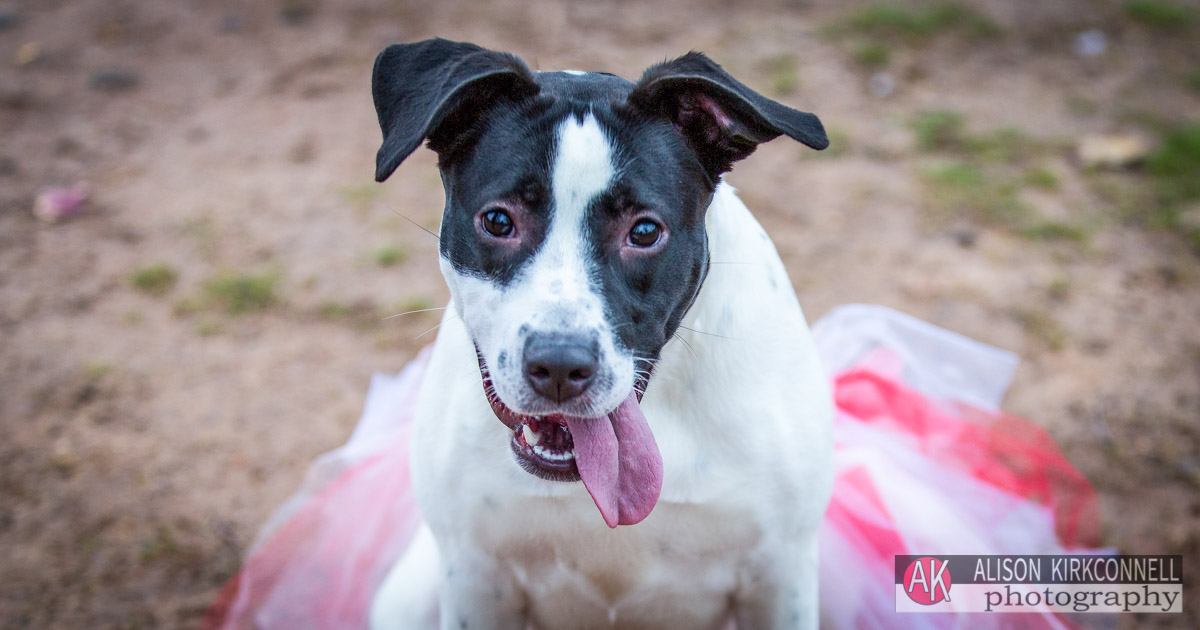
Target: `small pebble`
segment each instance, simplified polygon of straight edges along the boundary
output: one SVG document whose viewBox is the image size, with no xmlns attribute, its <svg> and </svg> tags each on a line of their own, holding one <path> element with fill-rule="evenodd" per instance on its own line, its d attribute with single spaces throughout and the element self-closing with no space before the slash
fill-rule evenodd
<svg viewBox="0 0 1200 630">
<path fill-rule="evenodd" d="M 283 0 L 280 10 L 280 17 L 285 24 L 292 25 L 299 25 L 305 23 L 312 17 L 313 11 L 313 5 L 307 0 Z"/>
<path fill-rule="evenodd" d="M 20 22 L 20 18 L 19 14 L 13 11 L 5 10 L 0 10 L 0 31 L 8 30 L 17 26 Z"/>
<path fill-rule="evenodd" d="M 228 34 L 237 33 L 243 30 L 244 26 L 244 20 L 240 14 L 229 13 L 223 16 L 218 26 L 218 32 Z"/>
<path fill-rule="evenodd" d="M 1092 29 L 1077 34 L 1074 43 L 1074 50 L 1078 55 L 1088 57 L 1101 55 L 1106 52 L 1108 47 L 1107 40 L 1105 33 L 1098 29 Z"/>
<path fill-rule="evenodd" d="M 79 213 L 84 208 L 88 195 L 88 186 L 84 183 L 78 183 L 69 187 L 48 187 L 41 190 L 36 197 L 33 212 L 37 218 L 48 223 L 55 223 Z"/>
<path fill-rule="evenodd" d="M 978 238 L 978 232 L 968 229 L 958 229 L 953 232 L 953 236 L 956 243 L 960 248 L 969 249 L 976 245 Z"/>
<path fill-rule="evenodd" d="M 289 152 L 290 159 L 293 163 L 300 164 L 310 163 L 316 155 L 316 149 L 314 143 L 311 138 L 304 138 L 294 145 Z"/>
<path fill-rule="evenodd" d="M 100 91 L 113 93 L 131 90 L 137 87 L 141 83 L 140 75 L 133 71 L 118 69 L 104 69 L 93 72 L 88 81 L 88 85 L 93 89 Z"/>
<path fill-rule="evenodd" d="M 36 42 L 28 42 L 21 45 L 17 50 L 14 60 L 15 65 L 20 66 L 25 66 L 37 60 L 40 56 L 40 48 Z"/>
<path fill-rule="evenodd" d="M 1100 168 L 1119 169 L 1135 165 L 1145 160 L 1151 149 L 1150 144 L 1141 136 L 1130 134 L 1087 135 L 1079 143 L 1077 153 L 1082 165 L 1087 168 Z"/>
<path fill-rule="evenodd" d="M 872 94 L 878 97 L 883 98 L 889 96 L 894 92 L 896 85 L 895 79 L 888 72 L 880 72 L 873 75 L 869 80 L 868 86 Z"/>
</svg>

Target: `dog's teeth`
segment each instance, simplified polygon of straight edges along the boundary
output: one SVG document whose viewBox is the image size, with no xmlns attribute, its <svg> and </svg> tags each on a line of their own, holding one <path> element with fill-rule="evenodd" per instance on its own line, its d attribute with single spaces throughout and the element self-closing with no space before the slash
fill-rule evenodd
<svg viewBox="0 0 1200 630">
<path fill-rule="evenodd" d="M 526 442 L 531 446 L 537 446 L 541 438 L 540 434 L 534 431 L 527 425 L 523 425 L 523 435 Z"/>
</svg>

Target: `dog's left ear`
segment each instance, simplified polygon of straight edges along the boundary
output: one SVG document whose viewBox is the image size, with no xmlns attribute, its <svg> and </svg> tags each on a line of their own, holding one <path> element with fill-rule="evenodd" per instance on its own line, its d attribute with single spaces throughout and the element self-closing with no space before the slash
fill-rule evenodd
<svg viewBox="0 0 1200 630">
<path fill-rule="evenodd" d="M 692 52 L 677 59 L 652 66 L 645 71 L 628 98 L 630 104 L 648 113 L 666 117 L 687 137 L 714 182 L 722 173 L 729 171 L 733 163 L 750 155 L 759 144 L 786 135 L 816 150 L 827 148 L 829 142 L 820 120 L 813 114 L 793 109 L 763 96 L 736 80 L 701 52 Z"/>
<path fill-rule="evenodd" d="M 540 92 L 531 72 L 520 59 L 510 54 L 488 50 L 473 44 L 436 38 L 414 43 L 389 46 L 376 57 L 372 77 L 372 93 L 380 127 L 383 133 L 383 143 L 377 154 L 376 180 L 382 182 L 427 138 L 432 149 L 444 159 L 461 147 L 462 139 L 485 112 L 503 102 L 527 98 Z"/>
</svg>

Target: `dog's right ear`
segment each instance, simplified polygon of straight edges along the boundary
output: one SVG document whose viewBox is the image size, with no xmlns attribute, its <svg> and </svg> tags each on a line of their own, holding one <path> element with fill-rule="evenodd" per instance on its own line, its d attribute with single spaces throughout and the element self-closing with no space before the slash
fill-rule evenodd
<svg viewBox="0 0 1200 630">
<path fill-rule="evenodd" d="M 759 144 L 786 135 L 814 149 L 823 150 L 829 142 L 822 124 L 814 114 L 793 109 L 761 95 L 735 79 L 704 54 L 692 52 L 677 59 L 658 64 L 647 69 L 628 97 L 629 103 L 645 112 L 667 118 L 682 132 L 692 145 L 709 175 L 714 181 L 731 168 L 733 163 L 750 155 Z"/>
<path fill-rule="evenodd" d="M 383 143 L 377 154 L 376 181 L 383 181 L 427 138 L 431 148 L 441 154 L 455 146 L 459 134 L 467 130 L 483 111 L 506 99 L 522 99 L 535 95 L 540 89 L 526 65 L 518 58 L 510 54 L 487 50 L 470 43 L 454 42 L 438 38 L 409 44 L 392 45 L 381 52 L 375 60 L 372 79 L 372 95 L 383 137 Z"/>
</svg>

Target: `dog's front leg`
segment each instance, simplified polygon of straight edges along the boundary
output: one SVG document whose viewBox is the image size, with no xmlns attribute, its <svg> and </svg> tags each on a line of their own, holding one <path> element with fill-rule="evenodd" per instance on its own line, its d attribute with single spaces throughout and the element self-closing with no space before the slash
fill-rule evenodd
<svg viewBox="0 0 1200 630">
<path fill-rule="evenodd" d="M 738 630 L 815 630 L 818 626 L 818 578 L 817 551 L 815 534 L 799 544 L 788 543 L 744 573 L 734 600 L 735 615 Z"/>
<path fill-rule="evenodd" d="M 524 597 L 511 569 L 500 564 L 490 555 L 471 549 L 446 550 L 442 568 L 441 591 L 441 630 L 526 630 L 526 621 Z"/>
<path fill-rule="evenodd" d="M 440 573 L 440 559 L 435 540 L 427 525 L 422 523 L 404 555 L 390 571 L 376 593 L 370 612 L 370 630 L 435 630 L 438 626 L 438 580 Z"/>
</svg>

